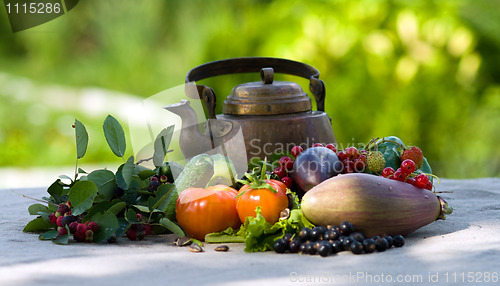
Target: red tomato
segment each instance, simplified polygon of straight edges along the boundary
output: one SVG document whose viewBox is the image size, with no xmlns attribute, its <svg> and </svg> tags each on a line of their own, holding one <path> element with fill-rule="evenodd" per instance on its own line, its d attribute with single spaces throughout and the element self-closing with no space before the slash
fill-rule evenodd
<svg viewBox="0 0 500 286">
<path fill-rule="evenodd" d="M 200 240 L 204 240 L 205 235 L 209 233 L 222 231 L 230 227 L 236 229 L 240 226 L 240 222 L 236 208 L 236 199 L 237 191 L 233 188 L 223 185 L 218 185 L 205 188 L 190 188 L 183 191 L 179 196 L 176 203 L 176 217 L 179 224 L 190 237 Z"/>
<path fill-rule="evenodd" d="M 241 196 L 237 197 L 236 206 L 241 223 L 244 223 L 246 217 L 249 216 L 256 217 L 255 210 L 259 205 L 262 208 L 261 213 L 269 224 L 275 224 L 279 219 L 281 211 L 288 207 L 288 198 L 286 194 L 287 186 L 283 183 L 276 180 L 264 180 L 278 192 L 275 193 L 267 188 L 259 189 L 250 189 L 250 185 L 245 185 L 240 189 L 239 193 L 245 192 Z"/>
</svg>

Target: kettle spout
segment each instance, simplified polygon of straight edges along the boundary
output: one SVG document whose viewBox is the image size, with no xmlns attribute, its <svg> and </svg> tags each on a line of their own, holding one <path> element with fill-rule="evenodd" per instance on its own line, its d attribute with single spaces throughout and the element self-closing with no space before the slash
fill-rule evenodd
<svg viewBox="0 0 500 286">
<path fill-rule="evenodd" d="M 212 144 L 210 137 L 200 132 L 197 115 L 193 108 L 190 105 L 190 101 L 183 99 L 178 103 L 165 106 L 163 108 L 179 116 L 182 120 L 182 124 L 180 132 L 180 144 L 181 150 L 186 159 L 190 158 L 199 154 L 203 153 L 212 148 Z"/>
</svg>

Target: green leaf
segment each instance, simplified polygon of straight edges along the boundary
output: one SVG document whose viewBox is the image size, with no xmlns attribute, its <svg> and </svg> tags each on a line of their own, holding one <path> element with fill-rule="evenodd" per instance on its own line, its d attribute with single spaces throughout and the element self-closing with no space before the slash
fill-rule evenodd
<svg viewBox="0 0 500 286">
<path fill-rule="evenodd" d="M 68 244 L 69 240 L 69 234 L 67 234 L 60 236 L 60 237 L 53 240 L 52 241 L 53 243 L 60 244 Z"/>
<path fill-rule="evenodd" d="M 98 231 L 95 233 L 93 238 L 94 242 L 100 242 L 106 240 L 112 236 L 117 231 L 119 227 L 119 223 L 117 217 L 113 213 L 106 211 L 108 212 L 102 212 L 97 214 L 92 217 L 90 221 L 97 223 L 98 227 Z"/>
<path fill-rule="evenodd" d="M 173 191 L 174 187 L 175 187 L 174 184 L 163 184 L 158 187 L 154 198 L 153 196 L 149 197 L 148 202 L 149 211 L 151 212 L 155 210 L 156 209 L 163 211 L 168 207 L 167 200 L 167 199 Z"/>
<path fill-rule="evenodd" d="M 173 233 L 180 237 L 186 236 L 183 230 L 176 224 L 167 218 L 161 218 L 159 222 L 160 224 L 169 230 Z"/>
<path fill-rule="evenodd" d="M 111 214 L 117 215 L 126 207 L 126 203 L 121 201 L 116 203 L 108 209 L 108 212 L 113 213 Z"/>
<path fill-rule="evenodd" d="M 95 183 L 91 181 L 77 181 L 71 188 L 69 194 L 69 199 L 71 203 L 72 207 L 72 215 L 79 215 L 91 208 L 95 197 L 98 191 L 97 187 Z"/>
<path fill-rule="evenodd" d="M 76 139 L 77 159 L 78 159 L 82 158 L 85 154 L 87 149 L 88 143 L 88 134 L 84 125 L 79 121 L 75 119 L 75 133 Z"/>
<path fill-rule="evenodd" d="M 23 232 L 32 232 L 45 231 L 53 228 L 55 226 L 41 217 L 39 217 L 34 219 L 27 224 L 23 230 Z"/>
<path fill-rule="evenodd" d="M 43 233 L 39 235 L 39 239 L 42 240 L 50 240 L 55 239 L 58 235 L 58 231 L 54 230 L 50 230 L 48 231 Z"/>
<path fill-rule="evenodd" d="M 63 189 L 62 183 L 60 179 L 57 179 L 55 182 L 50 185 L 47 191 L 50 195 L 55 196 L 59 196 L 63 195 L 64 190 Z"/>
<path fill-rule="evenodd" d="M 149 208 L 145 206 L 139 205 L 134 205 L 132 206 L 138 210 L 138 211 L 148 213 L 150 212 Z"/>
<path fill-rule="evenodd" d="M 45 205 L 39 204 L 33 204 L 28 207 L 29 214 L 32 215 L 37 215 L 40 213 L 38 212 L 50 213 L 50 212 L 49 208 Z"/>
<path fill-rule="evenodd" d="M 133 209 L 129 208 L 125 213 L 125 219 L 130 223 L 138 223 L 136 213 Z"/>
<path fill-rule="evenodd" d="M 104 195 L 104 200 L 111 200 L 114 195 L 114 191 L 116 184 L 116 178 L 113 172 L 105 169 L 97 170 L 91 172 L 88 176 L 88 180 L 89 180 L 95 183 L 98 189 L 98 193 Z"/>
<path fill-rule="evenodd" d="M 156 173 L 154 170 L 146 169 L 148 170 L 143 170 L 138 173 L 139 178 L 142 180 L 144 180 L 149 178 L 157 174 Z"/>
<path fill-rule="evenodd" d="M 166 128 L 165 128 L 160 132 L 156 138 L 154 143 L 154 147 L 153 162 L 156 167 L 162 166 L 170 144 L 172 137 L 174 129 L 174 125 L 172 125 Z"/>
<path fill-rule="evenodd" d="M 87 172 L 81 168 L 78 168 L 78 174 L 87 174 Z"/>
<path fill-rule="evenodd" d="M 125 153 L 126 147 L 126 142 L 124 132 L 122 127 L 116 119 L 110 115 L 108 115 L 104 122 L 103 127 L 105 137 L 108 144 L 114 154 L 119 157 L 123 157 Z"/>
<path fill-rule="evenodd" d="M 131 185 L 132 177 L 137 174 L 135 174 L 134 163 L 134 157 L 132 156 L 131 155 L 123 166 L 122 173 L 122 177 L 127 187 L 124 189 L 129 189 L 130 183 Z"/>
</svg>

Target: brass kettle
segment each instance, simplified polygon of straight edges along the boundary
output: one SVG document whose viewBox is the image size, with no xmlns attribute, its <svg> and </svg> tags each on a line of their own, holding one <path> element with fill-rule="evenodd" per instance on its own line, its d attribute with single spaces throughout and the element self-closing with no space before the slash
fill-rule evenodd
<svg viewBox="0 0 500 286">
<path fill-rule="evenodd" d="M 261 57 L 246 57 L 221 60 L 207 63 L 191 69 L 186 76 L 186 94 L 192 98 L 200 98 L 204 101 L 208 114 L 208 126 L 212 120 L 212 132 L 206 128 L 205 133 L 201 133 L 197 128 L 192 129 L 183 128 L 180 135 L 181 141 L 197 143 L 209 140 L 212 147 L 225 141 L 231 132 L 231 128 L 241 128 L 245 144 L 247 159 L 255 157 L 263 158 L 277 152 L 289 151 L 295 145 L 307 147 L 315 143 L 336 143 L 336 139 L 328 116 L 324 111 L 325 89 L 323 81 L 319 80 L 319 71 L 313 67 L 306 64 L 285 59 Z M 216 99 L 214 89 L 204 85 L 196 85 L 194 89 L 193 83 L 210 77 L 239 73 L 255 73 L 260 72 L 261 81 L 244 83 L 234 87 L 230 95 L 225 99 L 222 114 L 215 114 Z M 297 83 L 285 81 L 274 81 L 274 73 L 281 73 L 294 75 L 306 78 L 310 81 L 309 87 L 316 101 L 317 110 L 312 110 L 311 100 Z M 181 112 L 177 108 L 164 108 L 180 115 L 183 121 L 196 121 L 196 118 L 185 118 L 195 116 L 194 112 L 185 111 Z M 189 144 L 181 144 L 181 149 L 187 158 L 195 154 L 187 149 Z M 181 104 L 185 108 L 189 108 L 189 104 Z M 206 141 L 204 145 L 211 146 Z"/>
</svg>

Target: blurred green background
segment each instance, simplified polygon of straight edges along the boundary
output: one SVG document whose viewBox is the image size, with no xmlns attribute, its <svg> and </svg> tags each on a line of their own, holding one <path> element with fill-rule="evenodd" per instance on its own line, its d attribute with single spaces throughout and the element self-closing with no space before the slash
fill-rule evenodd
<svg viewBox="0 0 500 286">
<path fill-rule="evenodd" d="M 373 137 L 396 135 L 408 144 L 421 147 L 438 177 L 468 178 L 500 175 L 500 1 L 483 0 L 459 1 L 366 1 L 214 0 L 165 1 L 85 0 L 65 15 L 40 26 L 17 33 L 12 33 L 3 4 L 0 10 L 0 166 L 63 166 L 75 164 L 74 132 L 71 125 L 76 117 L 87 126 L 90 138 L 88 153 L 82 161 L 88 163 L 119 161 L 107 147 L 101 127 L 106 114 L 111 113 L 126 127 L 126 113 L 113 114 L 118 105 L 136 98 L 146 98 L 163 90 L 182 84 L 187 70 L 206 62 L 230 57 L 263 56 L 287 58 L 307 63 L 319 69 L 326 86 L 326 107 L 339 142 L 345 145 L 368 141 Z M 228 95 L 232 87 L 246 80 L 259 80 L 258 75 L 254 78 L 225 76 L 206 81 L 217 92 L 219 104 Z M 297 77 L 296 81 L 306 87 L 308 83 Z M 112 99 L 102 103 L 100 96 Z"/>
</svg>

